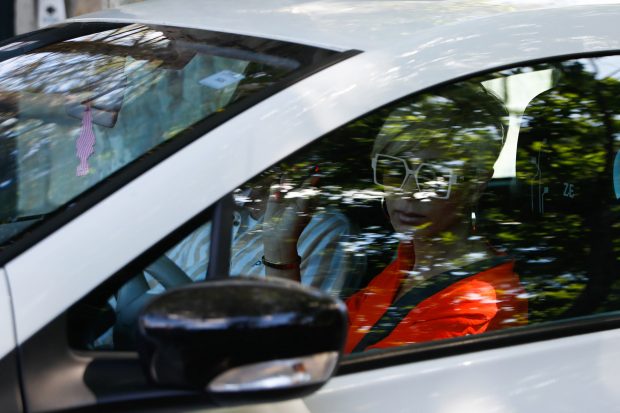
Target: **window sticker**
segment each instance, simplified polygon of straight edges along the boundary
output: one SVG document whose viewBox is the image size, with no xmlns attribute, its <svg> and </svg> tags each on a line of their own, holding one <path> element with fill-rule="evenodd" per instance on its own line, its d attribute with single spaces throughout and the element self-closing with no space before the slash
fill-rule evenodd
<svg viewBox="0 0 620 413">
<path fill-rule="evenodd" d="M 79 176 L 84 176 L 88 174 L 89 170 L 88 158 L 94 153 L 94 148 L 96 139 L 93 128 L 92 121 L 92 114 L 90 104 L 87 104 L 85 111 L 83 113 L 83 118 L 82 127 L 79 135 L 76 141 L 76 154 L 80 162 L 77 168 L 76 175 Z"/>
<path fill-rule="evenodd" d="M 200 80 L 199 83 L 210 88 L 218 90 L 239 82 L 245 78 L 245 76 L 239 73 L 234 72 L 229 70 L 224 70 L 217 73 L 207 77 Z"/>
</svg>

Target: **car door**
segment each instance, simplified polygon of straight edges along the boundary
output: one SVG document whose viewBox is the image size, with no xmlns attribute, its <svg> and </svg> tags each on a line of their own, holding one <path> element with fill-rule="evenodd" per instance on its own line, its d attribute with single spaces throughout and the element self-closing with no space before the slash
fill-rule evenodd
<svg viewBox="0 0 620 413">
<path fill-rule="evenodd" d="M 328 134 L 277 164 L 292 171 L 288 176 L 294 182 L 304 179 L 294 172 L 304 165 L 320 165 L 319 193 L 307 195 L 319 210 L 337 209 L 356 224 L 358 231 L 341 238 L 341 260 L 349 253 L 364 258 L 363 270 L 351 264 L 355 271 L 345 284 L 353 289 L 339 292 L 349 305 L 361 291 L 387 314 L 397 306 L 398 301 L 382 303 L 373 298 L 389 289 L 374 282 L 395 259 L 396 246 L 403 238 L 395 237 L 395 222 L 383 201 L 390 195 L 378 174 L 381 156 L 389 160 L 388 179 L 407 179 L 385 140 L 396 134 L 391 147 L 401 147 L 408 142 L 423 153 L 429 135 L 438 152 L 452 157 L 452 166 L 475 161 L 490 150 L 479 142 L 498 138 L 485 108 L 492 99 L 505 110 L 503 117 L 501 151 L 494 155 L 493 173 L 477 203 L 462 211 L 460 219 L 470 228 L 470 238 L 483 237 L 499 257 L 511 257 L 520 285 L 515 292 L 528 309 L 521 313 L 512 311 L 515 303 L 495 289 L 498 314 L 506 310 L 511 316 L 500 326 L 489 327 L 484 333 L 458 332 L 442 324 L 443 339 L 422 334 L 433 326 L 423 313 L 424 302 L 416 303 L 408 312 L 420 311 L 417 319 L 411 316 L 408 336 L 395 334 L 398 324 L 388 317 L 358 325 L 382 338 L 366 347 L 349 347 L 335 378 L 319 391 L 303 400 L 308 411 L 376 411 L 383 408 L 407 412 L 413 404 L 422 411 L 501 411 L 542 410 L 579 411 L 595 405 L 600 411 L 613 411 L 620 397 L 615 389 L 618 378 L 614 371 L 620 361 L 614 343 L 618 340 L 616 227 L 618 158 L 617 135 L 617 54 L 583 55 L 519 65 L 446 84 L 406 97 L 361 117 Z M 415 174 L 414 196 L 423 192 L 422 172 Z M 473 290 L 468 293 L 484 307 L 482 290 Z M 446 239 L 443 249 L 458 235 L 446 232 L 435 235 Z M 493 96 L 467 92 L 474 85 Z M 459 152 L 461 145 L 474 146 L 474 151 Z M 458 272 L 464 273 L 467 265 L 462 263 Z M 446 307 L 432 309 L 439 315 Z M 442 144 L 442 139 L 450 139 L 451 145 Z M 383 156 L 378 148 L 388 148 Z"/>
</svg>

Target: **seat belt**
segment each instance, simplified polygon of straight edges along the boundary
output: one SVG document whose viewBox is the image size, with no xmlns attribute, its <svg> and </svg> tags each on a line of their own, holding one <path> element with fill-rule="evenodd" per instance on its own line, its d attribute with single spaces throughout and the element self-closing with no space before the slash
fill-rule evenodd
<svg viewBox="0 0 620 413">
<path fill-rule="evenodd" d="M 457 282 L 477 274 L 483 271 L 498 266 L 513 259 L 508 256 L 500 256 L 476 262 L 462 268 L 448 271 L 434 276 L 409 290 L 391 305 L 354 348 L 352 353 L 365 351 L 368 347 L 376 344 L 390 335 L 393 331 L 412 310 L 424 300 L 438 293 Z"/>
</svg>

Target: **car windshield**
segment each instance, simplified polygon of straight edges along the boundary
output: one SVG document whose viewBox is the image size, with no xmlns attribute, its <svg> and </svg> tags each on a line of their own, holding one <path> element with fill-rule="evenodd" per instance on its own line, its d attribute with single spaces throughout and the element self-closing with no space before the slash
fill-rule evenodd
<svg viewBox="0 0 620 413">
<path fill-rule="evenodd" d="M 181 135 L 192 126 L 207 119 L 215 126 L 219 117 L 226 118 L 233 111 L 256 103 L 309 66 L 337 53 L 311 47 L 270 40 L 198 30 L 139 25 L 72 24 L 40 32 L 31 37 L 16 39 L 0 45 L 0 148 L 2 159 L 0 166 L 0 247 L 35 223 L 44 220 L 50 213 L 70 204 L 79 196 L 136 159 L 151 155 L 154 148 Z"/>
</svg>

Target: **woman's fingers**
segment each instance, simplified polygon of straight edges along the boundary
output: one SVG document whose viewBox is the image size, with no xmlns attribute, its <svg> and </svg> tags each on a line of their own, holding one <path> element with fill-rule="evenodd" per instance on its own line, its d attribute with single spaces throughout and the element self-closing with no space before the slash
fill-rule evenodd
<svg viewBox="0 0 620 413">
<path fill-rule="evenodd" d="M 297 187 L 295 187 L 293 181 L 285 175 L 282 175 L 279 182 L 272 185 L 270 189 L 270 201 L 277 203 L 281 203 L 294 208 L 299 212 L 307 212 L 309 204 L 309 200 L 315 197 L 320 177 L 317 175 L 313 175 L 307 178 Z"/>
<path fill-rule="evenodd" d="M 274 216 L 278 215 L 281 209 L 284 198 L 283 186 L 281 182 L 275 182 L 270 186 L 269 190 L 269 194 L 267 199 L 267 203 L 265 211 L 265 218 L 270 218 Z"/>
<path fill-rule="evenodd" d="M 298 227 L 300 225 L 305 226 L 312 211 L 314 201 L 318 192 L 317 187 L 319 183 L 320 177 L 316 172 L 305 179 L 300 186 L 295 187 L 291 179 L 283 173 L 278 182 L 274 182 L 270 187 L 265 214 L 266 219 L 279 217 L 281 221 L 281 225 L 286 226 Z"/>
<path fill-rule="evenodd" d="M 306 214 L 310 212 L 313 208 L 313 200 L 316 200 L 318 192 L 318 185 L 320 180 L 320 176 L 318 174 L 314 174 L 309 177 L 305 179 L 299 189 L 299 196 L 295 197 L 297 205 L 299 211 Z"/>
</svg>

